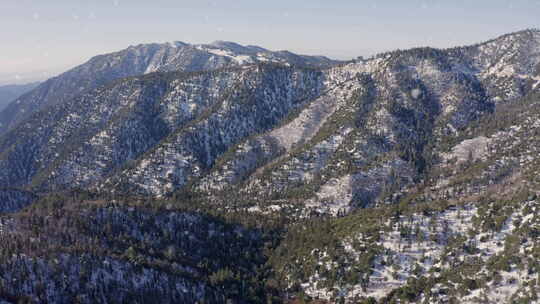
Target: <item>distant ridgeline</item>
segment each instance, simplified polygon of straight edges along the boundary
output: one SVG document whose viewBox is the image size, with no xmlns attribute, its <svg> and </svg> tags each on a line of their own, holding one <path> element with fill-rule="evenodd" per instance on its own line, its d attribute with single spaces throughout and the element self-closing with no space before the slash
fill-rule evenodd
<svg viewBox="0 0 540 304">
<path fill-rule="evenodd" d="M 32 83 L 21 85 L 6 85 L 0 86 L 0 111 L 7 107 L 9 103 L 15 101 L 15 99 L 19 97 L 25 93 L 28 92 L 38 86 L 39 83 Z"/>
</svg>

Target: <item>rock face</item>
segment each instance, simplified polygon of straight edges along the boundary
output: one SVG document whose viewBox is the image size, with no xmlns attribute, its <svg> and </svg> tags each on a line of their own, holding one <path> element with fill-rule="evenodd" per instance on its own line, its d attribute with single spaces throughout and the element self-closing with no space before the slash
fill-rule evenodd
<svg viewBox="0 0 540 304">
<path fill-rule="evenodd" d="M 225 298 L 255 302 L 297 293 L 334 302 L 342 299 L 348 303 L 373 298 L 384 302 L 529 301 L 539 289 L 533 278 L 538 275 L 538 225 L 540 102 L 540 30 L 516 32 L 478 45 L 443 50 L 423 48 L 385 53 L 366 60 L 339 65 L 325 58 L 307 57 L 221 41 L 208 45 L 169 44 L 136 46 L 114 54 L 101 56 L 47 83 L 58 87 L 44 93 L 44 86 L 20 98 L 21 108 L 12 107 L 13 113 L 23 113 L 26 106 L 37 109 L 33 114 L 16 114 L 0 138 L 0 185 L 14 189 L 0 193 L 6 212 L 16 212 L 37 198 L 19 189 L 39 193 L 39 199 L 31 207 L 0 219 L 10 249 L 3 252 L 13 260 L 5 270 L 20 283 L 23 273 L 37 269 L 48 278 L 53 267 L 45 263 L 57 258 L 66 276 L 83 266 L 73 256 L 92 247 L 90 278 L 102 275 L 123 290 L 138 289 L 142 280 L 156 281 L 157 289 L 145 289 L 143 298 L 176 280 L 180 285 L 170 289 L 171 302 L 188 299 L 223 302 Z M 13 256 L 17 248 L 36 249 L 20 238 L 30 232 L 39 244 L 62 255 L 45 255 L 44 260 Z M 132 264 L 140 265 L 148 275 L 123 283 L 117 278 L 136 272 Z M 230 262 L 238 252 L 253 253 L 238 270 Z M 92 284 L 79 286 L 72 294 L 101 292 Z M 48 302 L 65 297 L 55 284 L 48 294 Z M 188 253 L 198 247 L 211 246 L 216 256 L 204 250 L 192 260 Z M 27 265 L 28 271 L 8 272 L 16 264 Z M 96 256 L 116 265 L 115 275 Z M 61 233 L 51 223 L 51 216 L 61 221 Z M 24 286 L 13 285 L 6 291 L 11 295 Z M 83 237 L 80 241 L 69 238 L 71 230 Z M 248 286 L 233 285 L 244 280 Z M 49 227 L 41 233 L 35 227 Z M 505 293 L 494 292 L 500 286 Z"/>
</svg>

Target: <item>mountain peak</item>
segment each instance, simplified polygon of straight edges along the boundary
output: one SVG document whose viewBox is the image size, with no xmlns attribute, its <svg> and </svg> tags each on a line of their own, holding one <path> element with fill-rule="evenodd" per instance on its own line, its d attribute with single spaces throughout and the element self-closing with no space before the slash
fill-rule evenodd
<svg viewBox="0 0 540 304">
<path fill-rule="evenodd" d="M 217 40 L 212 42 L 209 44 L 214 46 L 221 47 L 236 47 L 243 48 L 244 46 L 239 44 L 235 42 L 229 41 L 219 40 Z"/>
<path fill-rule="evenodd" d="M 243 53 L 251 53 L 264 52 L 268 52 L 268 50 L 264 48 L 257 46 L 250 45 L 246 46 L 242 45 L 238 43 L 229 41 L 218 40 L 206 45 L 209 46 L 215 47 L 217 48 L 229 50 L 234 52 Z"/>
<path fill-rule="evenodd" d="M 169 45 L 173 47 L 184 47 L 189 45 L 190 44 L 180 41 L 172 41 L 167 43 L 169 44 Z"/>
</svg>

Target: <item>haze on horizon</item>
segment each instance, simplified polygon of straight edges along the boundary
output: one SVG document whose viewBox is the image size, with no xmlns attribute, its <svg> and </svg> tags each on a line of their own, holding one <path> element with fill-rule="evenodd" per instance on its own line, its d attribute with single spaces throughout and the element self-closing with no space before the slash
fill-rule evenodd
<svg viewBox="0 0 540 304">
<path fill-rule="evenodd" d="M 368 56 L 382 51 L 420 46 L 447 47 L 477 43 L 507 33 L 529 28 L 540 28 L 540 0 L 490 0 L 466 1 L 420 0 L 400 1 L 396 0 L 362 1 L 344 0 L 340 1 L 306 0 L 289 1 L 277 0 L 267 2 L 240 0 L 233 1 L 111 0 L 84 1 L 80 0 L 1 0 L 0 5 L 0 25 L 4 28 L 0 58 L 0 84 L 25 83 L 48 78 L 86 61 L 93 56 L 118 50 L 140 43 L 179 41 L 191 43 L 208 43 L 219 39 L 260 46 L 273 50 L 285 49 L 302 54 L 323 55 L 337 59 L 350 59 L 359 56 Z"/>
</svg>

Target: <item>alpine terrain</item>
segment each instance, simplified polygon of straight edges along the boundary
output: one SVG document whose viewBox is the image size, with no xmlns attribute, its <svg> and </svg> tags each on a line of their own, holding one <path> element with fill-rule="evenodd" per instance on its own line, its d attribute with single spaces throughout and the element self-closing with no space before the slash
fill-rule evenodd
<svg viewBox="0 0 540 304">
<path fill-rule="evenodd" d="M 306 303 L 539 303 L 540 283 L 540 30 L 531 29 L 509 34 L 479 44 L 448 49 L 420 48 L 393 51 L 347 62 L 221 41 L 193 46 L 182 42 L 136 45 L 112 54 L 100 55 L 16 98 L 0 114 L 0 303 Z"/>
</svg>

